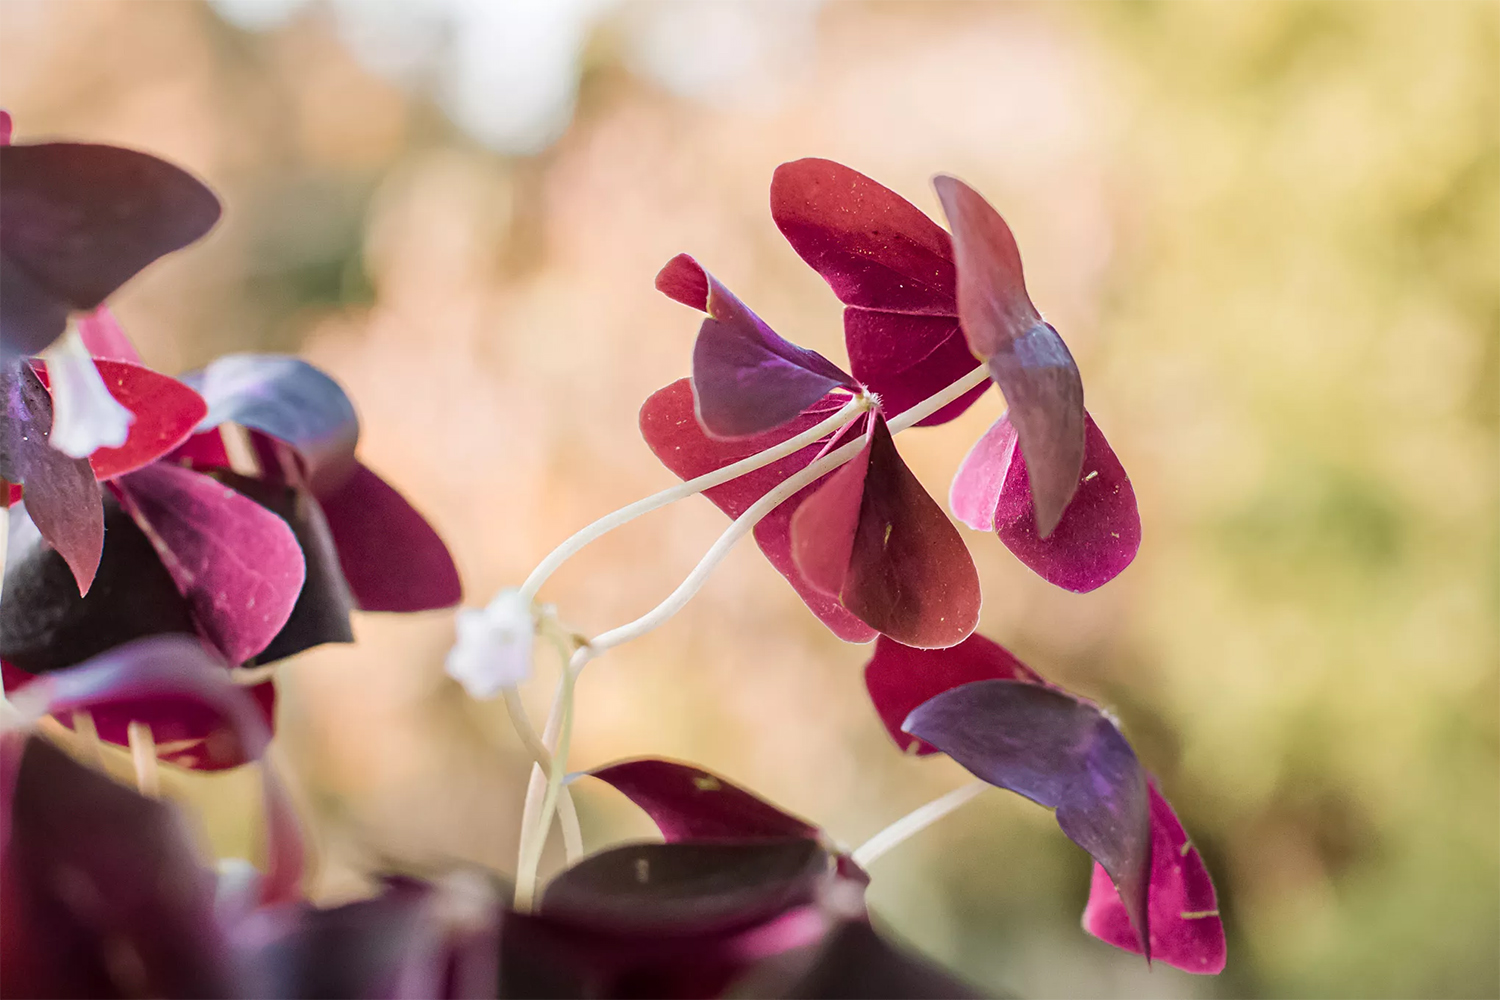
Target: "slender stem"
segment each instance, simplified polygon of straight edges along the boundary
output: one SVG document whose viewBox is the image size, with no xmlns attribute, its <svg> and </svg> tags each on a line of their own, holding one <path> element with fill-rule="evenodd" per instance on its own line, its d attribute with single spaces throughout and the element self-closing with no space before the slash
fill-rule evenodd
<svg viewBox="0 0 1500 1000">
<path fill-rule="evenodd" d="M 104 766 L 104 757 L 101 740 L 92 714 L 86 710 L 74 710 L 71 716 L 74 731 L 86 750 L 89 762 L 101 770 Z"/>
<path fill-rule="evenodd" d="M 973 781 L 918 808 L 877 833 L 853 851 L 851 857 L 854 862 L 862 867 L 867 866 L 890 850 L 971 800 L 989 786 L 985 781 Z"/>
<path fill-rule="evenodd" d="M 564 562 L 594 540 L 644 514 L 681 499 L 686 498 L 766 466 L 810 445 L 835 432 L 870 408 L 871 399 L 860 393 L 833 415 L 808 430 L 764 451 L 657 493 L 604 516 L 576 533 L 558 546 L 534 569 L 520 588 L 522 596 L 528 601 L 532 600 L 545 582 Z"/>
<path fill-rule="evenodd" d="M 577 673 L 591 655 L 586 646 L 576 651 L 563 674 L 562 685 L 557 704 L 561 709 L 555 714 L 560 721 L 556 747 L 551 759 L 540 810 L 530 836 L 524 838 L 517 873 L 514 906 L 517 911 L 528 912 L 533 904 L 540 861 L 553 813 L 562 790 L 562 781 L 566 767 L 573 720 L 573 696 Z"/>
<path fill-rule="evenodd" d="M 552 756 L 534 728 L 515 688 L 506 688 L 502 694 L 514 728 L 539 768 L 550 773 Z M 581 828 L 574 803 L 569 789 L 563 786 L 557 806 L 567 860 L 571 864 L 582 856 Z"/>
<path fill-rule="evenodd" d="M 142 795 L 154 798 L 160 796 L 160 778 L 154 738 L 149 724 L 138 721 L 132 721 L 127 726 L 128 740 L 135 772 L 138 790 Z"/>
</svg>

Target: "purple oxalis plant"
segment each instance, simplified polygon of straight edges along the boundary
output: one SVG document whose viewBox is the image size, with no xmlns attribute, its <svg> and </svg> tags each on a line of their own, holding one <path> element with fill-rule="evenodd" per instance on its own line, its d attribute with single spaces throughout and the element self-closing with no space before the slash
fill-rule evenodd
<svg viewBox="0 0 1500 1000">
<path fill-rule="evenodd" d="M 1096 862 L 1083 927 L 1106 943 L 1200 974 L 1223 969 L 1224 937 L 1213 885 L 1178 817 L 1108 711 L 1049 682 L 977 631 L 981 598 L 978 573 L 959 529 L 899 456 L 898 434 L 951 421 L 997 385 L 1008 405 L 954 476 L 948 507 L 963 526 L 995 533 L 1022 562 L 1052 584 L 1082 594 L 1126 569 L 1141 542 L 1134 495 L 1124 469 L 1085 407 L 1079 366 L 1029 298 L 1013 233 L 976 191 L 948 176 L 935 180 L 949 230 L 868 177 L 825 159 L 788 162 L 772 178 L 772 219 L 843 304 L 847 368 L 782 337 L 689 255 L 672 258 L 655 279 L 660 291 L 703 314 L 687 377 L 650 396 L 638 417 L 647 445 L 684 482 L 599 519 L 558 546 L 521 585 L 459 615 L 447 671 L 477 697 L 501 696 L 533 760 L 513 888 L 494 873 L 462 868 L 428 879 L 386 872 L 372 898 L 325 908 L 303 896 L 304 846 L 291 802 L 264 752 L 274 734 L 276 664 L 319 643 L 352 641 L 351 614 L 452 608 L 463 595 L 447 546 L 399 492 L 357 458 L 359 424 L 353 403 L 330 376 L 294 356 L 229 355 L 175 379 L 147 368 L 104 301 L 149 263 L 202 237 L 219 217 L 219 202 L 196 178 L 143 152 L 70 143 L 10 144 L 10 117 L 0 115 L 0 384 L 7 404 L 0 436 L 0 498 L 7 520 L 0 634 L 0 993 L 12 995 L 463 997 L 970 996 L 973 990 L 875 931 L 864 898 L 880 856 L 990 786 L 1054 809 L 1060 828 Z M 752 532 L 770 562 L 837 637 L 876 644 L 864 674 L 875 713 L 904 752 L 949 756 L 977 779 L 906 816 L 857 848 L 725 778 L 688 763 L 646 756 L 568 772 L 575 688 L 586 665 L 681 612 L 737 540 Z M 641 618 L 587 638 L 536 598 L 552 573 L 591 541 L 648 511 L 701 493 L 734 520 L 680 587 Z M 179 808 L 159 797 L 158 768 L 262 770 L 264 857 L 210 867 L 190 841 Z M 621 792 L 656 824 L 662 841 L 608 846 L 586 857 L 572 790 L 593 780 Z M 563 657 L 557 697 L 539 733 L 517 694 L 532 672 L 537 636 Z M 135 790 L 101 771 L 105 742 L 130 748 Z M 555 817 L 568 865 L 544 882 L 538 868 Z"/>
</svg>

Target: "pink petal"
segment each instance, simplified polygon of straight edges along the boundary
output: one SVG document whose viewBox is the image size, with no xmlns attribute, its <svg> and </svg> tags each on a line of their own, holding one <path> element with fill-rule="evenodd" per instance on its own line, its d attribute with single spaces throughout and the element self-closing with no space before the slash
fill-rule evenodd
<svg viewBox="0 0 1500 1000">
<path fill-rule="evenodd" d="M 108 308 L 102 305 L 91 312 L 78 317 L 76 321 L 81 339 L 91 355 L 98 359 L 128 362 L 137 365 L 145 363 Z"/>
<path fill-rule="evenodd" d="M 1191 845 L 1180 822 L 1153 782 L 1150 786 L 1152 862 L 1148 894 L 1149 932 L 1152 958 L 1192 973 L 1213 975 L 1222 971 L 1226 961 L 1226 944 L 1213 883 L 1196 848 Z M 1085 930 L 1115 947 L 1138 954 L 1142 952 L 1125 908 L 1107 872 L 1095 864 L 1089 900 L 1083 918 Z"/>
<path fill-rule="evenodd" d="M 643 758 L 619 762 L 588 772 L 623 793 L 651 817 L 668 843 L 694 840 L 755 839 L 795 837 L 818 838 L 819 829 L 718 776 L 690 764 L 654 758 Z"/>
<path fill-rule="evenodd" d="M 642 435 L 655 454 L 671 472 L 686 480 L 739 461 L 805 431 L 837 411 L 843 400 L 827 398 L 794 420 L 770 432 L 744 438 L 720 439 L 709 437 L 695 418 L 690 380 L 683 378 L 654 393 L 642 406 L 639 419 Z M 790 521 L 797 506 L 819 486 L 815 482 L 769 513 L 755 528 L 755 538 L 772 565 L 789 581 L 808 606 L 839 637 L 852 642 L 868 641 L 876 633 L 833 599 L 813 588 L 796 569 L 791 550 Z M 811 463 L 822 450 L 822 444 L 813 444 L 773 464 L 704 492 L 705 497 L 734 519 L 773 488 Z"/>
<path fill-rule="evenodd" d="M 338 552 L 339 563 L 360 608 L 367 611 L 413 612 L 454 606 L 463 598 L 458 572 L 444 543 L 427 521 L 395 489 L 357 460 L 353 471 L 339 487 L 318 499 Z"/>
<path fill-rule="evenodd" d="M 1134 493 L 1125 470 L 1092 419 L 1085 414 L 1085 458 L 1074 498 L 1053 532 L 1044 540 L 1037 533 L 1027 463 L 1013 461 L 1018 447 L 1016 431 L 1004 415 L 975 444 L 961 466 L 950 491 L 950 503 L 955 515 L 968 526 L 981 530 L 993 529 L 1018 559 L 1053 585 L 1079 593 L 1093 590 L 1114 578 L 1131 563 L 1140 545 L 1141 527 Z"/>
<path fill-rule="evenodd" d="M 893 739 L 903 751 L 926 755 L 937 752 L 935 748 L 903 731 L 900 726 L 916 707 L 947 690 L 969 682 L 994 679 L 1023 681 L 1048 686 L 1044 680 L 1000 645 L 975 632 L 957 645 L 945 649 L 927 650 L 909 647 L 882 635 L 877 639 L 874 654 L 865 669 L 865 682 L 876 711 Z"/>
<path fill-rule="evenodd" d="M 1043 321 L 1026 294 L 1016 242 L 1004 220 L 977 192 L 952 177 L 939 176 L 934 182 L 953 230 L 958 273 L 958 313 L 973 353 L 988 362 L 992 378 L 1000 386 L 1019 434 L 1035 488 L 1037 516 L 1042 537 L 1050 535 L 1074 494 L 1084 454 L 1084 403 L 1081 376 L 1065 344 L 1052 327 Z"/>
<path fill-rule="evenodd" d="M 123 505 L 146 533 L 191 608 L 198 627 L 233 666 L 245 662 L 265 648 L 287 622 L 303 586 L 306 570 L 302 552 L 288 523 L 250 499 L 207 476 L 165 463 L 156 463 L 121 478 L 117 484 Z"/>
</svg>

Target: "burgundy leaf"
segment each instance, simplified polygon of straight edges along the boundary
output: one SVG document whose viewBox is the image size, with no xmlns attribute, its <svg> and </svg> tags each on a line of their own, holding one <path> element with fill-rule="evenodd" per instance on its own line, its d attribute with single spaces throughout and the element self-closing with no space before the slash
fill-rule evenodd
<svg viewBox="0 0 1500 1000">
<path fill-rule="evenodd" d="M 1148 899 L 1151 957 L 1191 973 L 1216 975 L 1225 967 L 1226 951 L 1224 932 L 1213 883 L 1196 848 L 1191 844 L 1178 818 L 1152 782 L 1150 788 L 1152 843 L 1152 862 Z M 1138 954 L 1141 950 L 1126 909 L 1107 872 L 1096 864 L 1083 923 L 1086 930 L 1109 944 Z"/>
<path fill-rule="evenodd" d="M 882 412 L 890 419 L 935 394 L 980 366 L 962 335 L 956 316 L 923 316 L 850 308 L 844 314 L 845 337 L 854 376 L 880 398 Z M 988 389 L 988 383 L 982 383 L 919 422 L 914 426 L 936 426 L 958 417 Z"/>
<path fill-rule="evenodd" d="M 1050 535 L 1067 507 L 1077 485 L 1085 449 L 1083 387 L 1077 367 L 1058 333 L 1040 317 L 1025 291 L 1019 253 L 1010 230 L 998 213 L 975 191 L 952 177 L 940 176 L 933 181 L 953 229 L 958 273 L 958 313 L 972 351 L 988 362 L 992 378 L 1004 393 L 1033 481 L 1040 537 Z"/>
<path fill-rule="evenodd" d="M 867 470 L 856 460 L 830 475 L 822 488 L 801 504 L 792 520 L 793 551 L 803 575 L 824 590 L 837 583 L 842 604 L 869 626 L 906 644 L 926 648 L 953 646 L 969 635 L 977 624 L 981 597 L 977 572 L 959 533 L 900 458 L 883 418 L 875 420 L 869 439 Z"/>
<path fill-rule="evenodd" d="M 219 202 L 206 186 L 182 170 L 147 154 L 106 145 L 48 143 L 0 146 L 0 265 L 0 341 L 5 355 L 38 353 L 64 331 L 69 312 L 93 309 L 131 277 L 158 258 L 203 237 L 220 216 Z"/>
<path fill-rule="evenodd" d="M 835 388 L 855 388 L 850 377 L 818 353 L 800 348 L 779 336 L 691 257 L 682 253 L 665 264 L 657 279 L 657 287 L 669 296 L 710 314 L 700 327 L 693 354 L 693 384 L 698 418 L 708 433 L 722 437 L 739 437 L 767 431 L 793 419 Z"/>
<path fill-rule="evenodd" d="M 646 758 L 624 761 L 593 770 L 589 773 L 619 790 L 651 817 L 668 843 L 703 840 L 803 838 L 816 839 L 820 834 L 818 828 L 785 812 L 770 803 L 712 773 L 689 764 L 669 760 Z"/>
<path fill-rule="evenodd" d="M 231 354 L 218 358 L 202 370 L 184 376 L 183 380 L 203 395 L 209 407 L 208 414 L 198 426 L 201 431 L 228 421 L 261 431 L 293 447 L 307 465 L 306 474 L 314 493 L 319 494 L 337 488 L 354 468 L 354 450 L 359 431 L 357 417 L 348 397 L 332 378 L 303 360 L 285 355 Z"/>
<path fill-rule="evenodd" d="M 877 639 L 874 654 L 865 669 L 865 682 L 876 711 L 892 737 L 903 751 L 926 755 L 937 752 L 935 747 L 902 731 L 901 725 L 915 708 L 944 691 L 972 682 L 984 680 L 1013 680 L 1045 685 L 1045 681 L 1003 647 L 975 632 L 958 645 L 939 650 L 926 650 L 909 647 L 884 636 Z"/>
<path fill-rule="evenodd" d="M 104 539 L 101 490 L 86 459 L 73 459 L 47 444 L 52 424 L 51 398 L 31 366 L 19 361 L 0 362 L 0 390 L 5 408 L 5 419 L 0 422 L 0 479 L 23 484 L 29 516 L 44 539 L 65 559 L 81 595 L 87 593 L 99 565 Z"/>
<path fill-rule="evenodd" d="M 1020 561 L 1054 585 L 1079 593 L 1096 589 L 1122 572 L 1133 561 L 1141 542 L 1141 526 L 1134 492 L 1125 470 L 1090 416 L 1085 415 L 1086 451 L 1074 498 L 1051 534 L 1043 539 L 1037 530 L 1028 463 L 1014 460 L 1021 447 L 1009 416 L 1002 416 L 975 444 L 955 475 L 950 494 L 950 505 L 960 521 L 977 530 L 994 530 Z"/>
<path fill-rule="evenodd" d="M 811 428 L 838 410 L 842 401 L 828 397 L 791 422 L 761 435 L 730 440 L 710 438 L 696 420 L 690 379 L 681 379 L 651 395 L 640 411 L 640 431 L 655 455 L 668 469 L 685 481 L 748 457 Z M 772 565 L 789 581 L 811 610 L 839 637 L 850 642 L 868 642 L 876 633 L 834 599 L 812 587 L 795 567 L 791 551 L 790 524 L 794 509 L 819 486 L 816 482 L 776 508 L 757 525 L 754 537 Z M 758 499 L 813 462 L 823 448 L 816 443 L 770 465 L 704 492 L 706 497 L 733 519 L 741 515 Z"/>
<path fill-rule="evenodd" d="M 901 728 L 931 744 L 988 783 L 1014 791 L 1055 811 L 1062 831 L 1104 867 L 1127 902 L 1130 921 L 1142 941 L 1147 940 L 1147 889 L 1151 863 L 1151 813 L 1146 776 L 1131 748 L 1112 721 L 1096 707 L 1064 693 L 1024 681 L 986 680 L 965 684 L 939 694 L 913 710 Z"/>
<path fill-rule="evenodd" d="M 82 342 L 91 355 L 97 359 L 120 361 L 140 365 L 145 363 L 108 308 L 102 305 L 89 313 L 80 315 L 75 319 Z"/>
<path fill-rule="evenodd" d="M 198 858 L 188 826 L 173 805 L 143 797 L 75 761 L 37 736 L 27 741 L 15 783 L 9 838 L 0 862 L 0 994 L 9 997 L 223 997 L 244 995 L 226 942 L 213 915 L 214 876 Z"/>
<path fill-rule="evenodd" d="M 462 599 L 461 582 L 449 551 L 432 527 L 393 487 L 356 460 L 351 474 L 336 488 L 318 498 L 338 554 L 339 565 L 360 608 L 367 611 L 413 612 L 454 606 Z"/>
<path fill-rule="evenodd" d="M 291 528 L 281 518 L 227 486 L 201 473 L 159 462 L 123 477 L 119 482 L 122 504 L 144 531 L 191 608 L 198 627 L 233 666 L 244 662 L 265 648 L 286 623 L 301 592 L 306 574 L 302 551 Z"/>
<path fill-rule="evenodd" d="M 980 993 L 928 961 L 895 946 L 875 931 L 867 916 L 843 921 L 815 947 L 786 953 L 768 960 L 735 986 L 732 996 L 776 997 L 791 1000 L 868 1000 L 875 998 L 946 1000 L 981 997 Z"/>
<path fill-rule="evenodd" d="M 0 146 L 5 146 L 10 145 L 13 133 L 13 123 L 12 116 L 6 111 L 0 110 Z"/>
</svg>

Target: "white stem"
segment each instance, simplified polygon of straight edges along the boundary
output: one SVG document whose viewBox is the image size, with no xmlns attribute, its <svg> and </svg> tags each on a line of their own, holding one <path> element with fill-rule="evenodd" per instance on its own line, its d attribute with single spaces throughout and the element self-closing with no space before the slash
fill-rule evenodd
<svg viewBox="0 0 1500 1000">
<path fill-rule="evenodd" d="M 549 774 L 552 767 L 552 755 L 535 730 L 515 688 L 507 688 L 503 693 L 506 706 L 515 729 L 538 767 Z M 561 790 L 557 808 L 563 836 L 566 857 L 569 865 L 575 862 L 583 855 L 581 829 L 575 805 L 569 790 L 565 785 Z"/>
<path fill-rule="evenodd" d="M 149 724 L 138 721 L 130 721 L 127 727 L 128 741 L 132 757 L 138 790 L 141 795 L 154 798 L 160 797 L 160 786 L 159 769 L 154 738 Z"/>
<path fill-rule="evenodd" d="M 833 415 L 806 431 L 771 448 L 633 503 L 601 518 L 577 532 L 554 549 L 532 572 L 520 588 L 522 596 L 527 602 L 532 601 L 544 583 L 564 562 L 594 540 L 644 514 L 681 499 L 686 498 L 759 469 L 806 447 L 835 432 L 870 408 L 871 399 L 860 393 Z"/>
<path fill-rule="evenodd" d="M 893 823 L 870 838 L 852 852 L 851 859 L 863 868 L 867 866 L 890 850 L 971 800 L 990 785 L 982 781 L 974 781 L 920 807 Z"/>
</svg>

